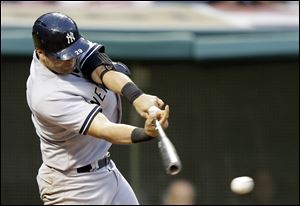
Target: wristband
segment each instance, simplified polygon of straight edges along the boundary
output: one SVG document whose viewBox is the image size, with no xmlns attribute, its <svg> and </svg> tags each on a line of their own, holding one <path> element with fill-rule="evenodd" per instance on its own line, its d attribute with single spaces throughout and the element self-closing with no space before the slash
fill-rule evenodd
<svg viewBox="0 0 300 206">
<path fill-rule="evenodd" d="M 143 128 L 136 128 L 132 131 L 131 136 L 132 143 L 137 143 L 151 140 L 152 138 L 153 140 L 153 137 L 146 135 Z"/>
<path fill-rule="evenodd" d="M 124 85 L 121 91 L 121 92 L 125 98 L 127 98 L 128 101 L 132 104 L 134 100 L 143 94 L 142 90 L 139 89 L 134 83 L 130 82 L 129 82 Z"/>
</svg>

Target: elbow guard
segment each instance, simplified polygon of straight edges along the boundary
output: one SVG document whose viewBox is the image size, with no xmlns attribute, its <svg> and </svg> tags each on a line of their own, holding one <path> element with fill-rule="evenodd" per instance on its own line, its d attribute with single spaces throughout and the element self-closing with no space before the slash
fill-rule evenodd
<svg viewBox="0 0 300 206">
<path fill-rule="evenodd" d="M 129 78 L 131 75 L 129 68 L 124 64 L 120 62 L 112 62 L 112 67 L 107 67 L 106 65 L 104 72 L 103 70 L 100 76 L 101 82 L 103 82 L 103 78 L 104 74 L 106 74 L 108 71 L 113 70 L 124 74 L 128 76 Z"/>
<path fill-rule="evenodd" d="M 106 53 L 101 52 L 98 50 L 97 50 L 87 57 L 86 57 L 84 61 L 81 65 L 81 71 L 85 78 L 90 79 L 88 80 L 93 81 L 91 77 L 92 72 L 99 66 L 101 65 L 105 65 L 106 70 L 102 72 L 100 78 L 102 82 L 103 75 L 108 71 L 113 70 L 123 73 L 129 77 L 131 76 L 131 73 L 128 67 L 124 64 L 120 62 L 112 62 L 112 61 Z"/>
<path fill-rule="evenodd" d="M 85 77 L 91 81 L 93 81 L 91 77 L 92 72 L 99 66 L 101 65 L 105 65 L 105 68 L 109 70 L 112 69 L 113 69 L 113 65 L 112 61 L 107 54 L 98 50 L 97 50 L 85 58 L 84 62 L 81 64 L 80 69 L 82 73 Z"/>
<path fill-rule="evenodd" d="M 128 67 L 124 64 L 120 62 L 113 62 L 114 70 L 122 73 L 128 76 L 129 77 L 131 77 L 131 73 Z"/>
</svg>

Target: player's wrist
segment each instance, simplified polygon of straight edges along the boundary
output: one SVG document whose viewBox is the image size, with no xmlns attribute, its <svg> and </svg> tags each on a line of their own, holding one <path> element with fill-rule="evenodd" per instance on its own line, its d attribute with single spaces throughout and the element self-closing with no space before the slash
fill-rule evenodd
<svg viewBox="0 0 300 206">
<path fill-rule="evenodd" d="M 137 87 L 134 83 L 130 82 L 129 82 L 125 84 L 121 90 L 121 92 L 126 99 L 132 104 L 133 104 L 134 100 L 135 100 L 144 93 L 143 92 L 143 91 Z"/>
<path fill-rule="evenodd" d="M 131 139 L 132 143 L 137 143 L 151 140 L 152 139 L 154 138 L 150 136 L 149 136 L 146 134 L 144 129 L 142 128 L 136 128 L 132 131 L 131 135 Z"/>
</svg>

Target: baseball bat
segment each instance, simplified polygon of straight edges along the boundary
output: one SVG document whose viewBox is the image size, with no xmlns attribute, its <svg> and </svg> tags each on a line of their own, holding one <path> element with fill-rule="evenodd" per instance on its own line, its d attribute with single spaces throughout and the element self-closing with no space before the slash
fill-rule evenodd
<svg viewBox="0 0 300 206">
<path fill-rule="evenodd" d="M 179 173 L 182 169 L 182 165 L 179 157 L 174 146 L 164 131 L 159 122 L 156 118 L 155 121 L 156 130 L 157 130 L 159 134 L 158 139 L 158 146 L 162 159 L 167 174 L 171 175 L 175 175 Z M 154 113 L 161 110 L 153 105 L 149 110 L 149 114 Z"/>
</svg>

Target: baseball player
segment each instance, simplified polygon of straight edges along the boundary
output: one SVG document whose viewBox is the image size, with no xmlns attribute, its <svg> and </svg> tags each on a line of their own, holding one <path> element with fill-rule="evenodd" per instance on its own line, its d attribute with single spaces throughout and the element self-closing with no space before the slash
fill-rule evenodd
<svg viewBox="0 0 300 206">
<path fill-rule="evenodd" d="M 37 180 L 41 199 L 46 204 L 124 204 L 131 205 L 139 203 L 131 187 L 119 171 L 114 163 L 110 158 L 108 151 L 112 144 L 127 144 L 143 142 L 154 138 L 158 135 L 153 123 L 154 118 L 158 118 L 164 129 L 168 127 L 169 106 L 163 108 L 164 102 L 157 97 L 143 93 L 131 80 L 129 76 L 130 72 L 124 64 L 113 62 L 105 53 L 104 46 L 87 40 L 80 35 L 76 23 L 69 17 L 62 13 L 52 12 L 40 16 L 35 22 L 32 29 L 32 35 L 35 48 L 30 68 L 30 75 L 27 81 L 27 101 L 32 113 L 32 120 L 39 138 L 43 163 L 38 171 Z M 121 109 L 120 94 L 130 101 L 138 113 L 146 119 L 144 129 L 120 123 L 122 114 Z M 149 115 L 147 111 L 152 105 L 163 109 L 154 115 Z"/>
</svg>

